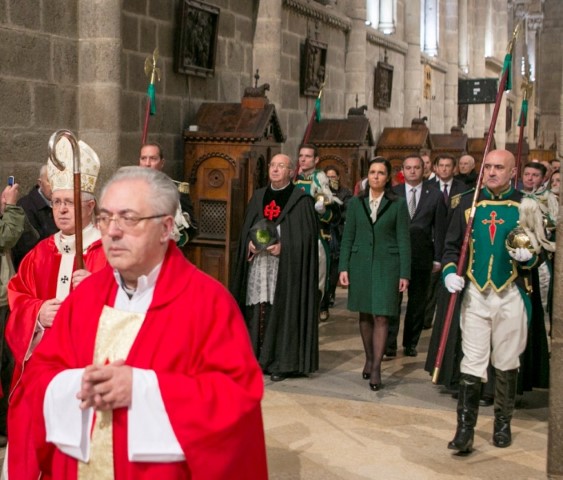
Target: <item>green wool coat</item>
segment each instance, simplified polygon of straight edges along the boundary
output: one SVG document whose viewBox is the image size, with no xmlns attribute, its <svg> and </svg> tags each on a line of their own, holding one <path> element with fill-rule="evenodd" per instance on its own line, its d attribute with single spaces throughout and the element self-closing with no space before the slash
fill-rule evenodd
<svg viewBox="0 0 563 480">
<path fill-rule="evenodd" d="M 399 278 L 410 279 L 411 259 L 411 248 L 409 228 L 410 219 L 405 198 L 398 197 L 392 201 L 384 196 L 380 203 L 376 222 L 372 223 L 370 216 L 369 196 L 353 197 L 347 206 L 347 217 L 342 238 L 339 267 L 340 272 L 347 271 L 349 276 L 348 310 L 383 316 L 399 315 Z"/>
</svg>

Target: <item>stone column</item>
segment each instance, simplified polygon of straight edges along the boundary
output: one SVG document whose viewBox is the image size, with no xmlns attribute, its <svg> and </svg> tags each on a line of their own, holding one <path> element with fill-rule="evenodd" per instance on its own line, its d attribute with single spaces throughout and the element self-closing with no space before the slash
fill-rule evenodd
<svg viewBox="0 0 563 480">
<path fill-rule="evenodd" d="M 422 106 L 422 72 L 420 42 L 420 17 L 421 9 L 420 0 L 412 0 L 405 4 L 405 39 L 408 45 L 407 52 L 405 58 L 404 89 L 404 109 L 403 126 L 410 126 L 411 120 L 419 116 L 419 110 Z"/>
<path fill-rule="evenodd" d="M 385 34 L 391 34 L 395 32 L 394 13 L 393 0 L 380 0 L 379 11 L 379 19 L 378 30 Z"/>
<path fill-rule="evenodd" d="M 437 9 L 438 7 L 437 0 L 424 0 L 424 52 L 430 56 L 437 56 L 438 52 L 437 31 L 438 33 L 438 20 Z"/>
<path fill-rule="evenodd" d="M 563 364 L 563 255 L 556 255 L 554 270 L 554 287 L 551 346 L 550 369 L 550 374 L 548 436 L 548 446 L 547 473 L 550 479 L 563 479 L 563 457 L 560 453 L 563 449 L 563 378 L 560 373 L 560 369 Z M 557 249 L 561 249 L 561 242 L 563 238 L 563 209 L 560 202 L 560 208 L 557 229 Z M 563 116 L 559 116 L 559 138 L 558 149 L 561 158 L 563 150 Z M 560 99 L 560 108 L 563 113 L 563 67 L 562 69 Z"/>
<path fill-rule="evenodd" d="M 467 19 L 467 0 L 459 0 L 458 13 L 458 29 L 459 33 L 458 44 L 459 66 L 463 72 L 467 74 L 469 71 L 469 58 L 468 51 L 469 43 Z"/>
<path fill-rule="evenodd" d="M 452 126 L 457 125 L 457 109 L 458 63 L 458 54 L 459 50 L 458 45 L 459 41 L 457 27 L 459 22 L 458 13 L 458 0 L 447 0 L 445 7 L 445 29 L 444 42 L 442 42 L 445 46 L 445 56 L 448 66 L 445 81 L 445 94 L 444 101 L 445 111 L 444 126 L 446 133 Z"/>
<path fill-rule="evenodd" d="M 258 4 L 258 11 L 254 38 L 253 63 L 254 71 L 259 68 L 261 77 L 260 83 L 266 82 L 270 84 L 270 89 L 267 94 L 270 101 L 280 108 L 282 103 L 281 62 L 282 40 L 282 22 L 283 10 L 281 1 L 260 1 Z"/>
<path fill-rule="evenodd" d="M 485 39 L 486 9 L 480 4 L 486 2 L 475 2 L 472 10 L 468 10 L 468 17 L 475 20 L 471 22 L 472 28 L 468 44 L 471 44 L 471 54 L 469 78 L 481 78 L 486 77 L 484 39 Z M 482 137 L 484 133 L 488 129 L 490 122 L 490 112 L 487 119 L 485 105 L 470 105 L 468 117 L 468 133 L 470 137 Z M 497 132 L 504 129 L 500 128 Z"/>
<path fill-rule="evenodd" d="M 121 74 L 122 70 L 121 7 L 121 0 L 101 0 L 94 2 L 87 0 L 80 0 L 78 4 L 78 36 L 79 40 L 78 61 L 79 92 L 78 97 L 78 137 L 90 144 L 99 155 L 102 165 L 101 175 L 103 180 L 98 182 L 98 186 L 119 167 L 119 159 L 121 128 L 121 95 L 122 89 Z M 123 160 L 124 165 L 130 163 L 131 159 Z"/>
<path fill-rule="evenodd" d="M 345 78 L 346 84 L 344 101 L 346 110 L 351 107 L 355 106 L 356 93 L 358 97 L 358 105 L 362 105 L 367 103 L 366 92 L 366 29 L 365 22 L 366 14 L 365 1 L 361 0 L 351 0 L 348 11 L 348 15 L 352 21 L 352 26 L 348 36 L 348 45 L 346 53 L 345 68 Z"/>
</svg>

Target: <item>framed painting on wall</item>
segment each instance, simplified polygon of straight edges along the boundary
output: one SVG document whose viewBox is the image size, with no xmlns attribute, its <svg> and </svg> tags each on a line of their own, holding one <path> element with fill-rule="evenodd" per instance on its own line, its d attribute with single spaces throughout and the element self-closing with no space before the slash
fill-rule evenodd
<svg viewBox="0 0 563 480">
<path fill-rule="evenodd" d="M 388 64 L 389 63 L 379 61 L 375 69 L 374 82 L 374 107 L 376 108 L 385 109 L 390 107 L 391 103 L 391 99 L 393 78 L 393 66 Z"/>
<path fill-rule="evenodd" d="M 180 7 L 180 22 L 178 35 L 176 60 L 175 64 L 177 73 L 181 73 L 207 77 L 213 76 L 215 67 L 218 27 L 220 9 L 216 7 L 197 0 L 182 0 Z"/>
<path fill-rule="evenodd" d="M 322 86 L 325 80 L 326 64 L 327 48 L 327 44 L 307 37 L 306 42 L 302 45 L 301 66 L 301 94 L 305 96 L 310 96 L 317 97 Z"/>
</svg>

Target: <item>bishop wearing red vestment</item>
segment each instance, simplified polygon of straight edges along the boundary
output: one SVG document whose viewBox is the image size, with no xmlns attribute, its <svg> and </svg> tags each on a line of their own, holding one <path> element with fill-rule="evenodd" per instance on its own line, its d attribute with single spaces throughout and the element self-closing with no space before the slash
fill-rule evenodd
<svg viewBox="0 0 563 480">
<path fill-rule="evenodd" d="M 10 445 L 4 467 L 8 466 L 9 479 L 37 479 L 39 471 L 28 430 L 29 424 L 29 407 L 19 388 L 26 365 L 38 343 L 48 337 L 56 314 L 67 295 L 89 274 L 104 267 L 107 263 L 100 239 L 100 234 L 93 222 L 93 214 L 95 206 L 94 189 L 100 166 L 96 153 L 85 142 L 79 142 L 82 170 L 81 181 L 84 269 L 77 270 L 75 259 L 75 233 L 73 197 L 72 151 L 67 139 L 62 139 L 57 146 L 57 157 L 66 166 L 62 172 L 49 163 L 48 176 L 52 189 L 52 202 L 54 219 L 59 231 L 36 245 L 23 259 L 16 274 L 8 284 L 8 296 L 11 312 L 6 328 L 6 339 L 14 356 L 15 364 L 8 414 L 8 439 Z"/>
<path fill-rule="evenodd" d="M 266 456 L 260 403 L 263 393 L 262 374 L 253 354 L 245 324 L 237 304 L 224 287 L 191 264 L 169 238 L 178 201 L 177 189 L 163 172 L 139 167 L 124 167 L 115 174 L 103 191 L 97 220 L 109 266 L 87 278 L 63 303 L 49 336 L 40 343 L 29 363 L 22 389 L 31 406 L 34 442 L 42 474 L 53 479 L 180 480 L 267 480 Z"/>
</svg>

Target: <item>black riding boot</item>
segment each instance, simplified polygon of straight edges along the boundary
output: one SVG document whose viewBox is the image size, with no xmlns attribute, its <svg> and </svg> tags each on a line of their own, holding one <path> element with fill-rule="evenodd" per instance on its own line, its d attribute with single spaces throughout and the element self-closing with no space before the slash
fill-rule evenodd
<svg viewBox="0 0 563 480">
<path fill-rule="evenodd" d="M 494 403 L 494 416 L 495 414 L 493 437 L 493 443 L 496 447 L 503 448 L 510 446 L 512 441 L 510 424 L 515 405 L 518 369 L 504 371 L 496 370 L 495 394 Z"/>
<path fill-rule="evenodd" d="M 468 453 L 472 451 L 474 435 L 474 430 L 477 420 L 479 405 L 481 386 L 481 378 L 466 374 L 461 374 L 459 386 L 459 391 L 457 411 L 457 429 L 453 440 L 448 443 L 448 449 L 457 450 L 461 453 Z"/>
</svg>

